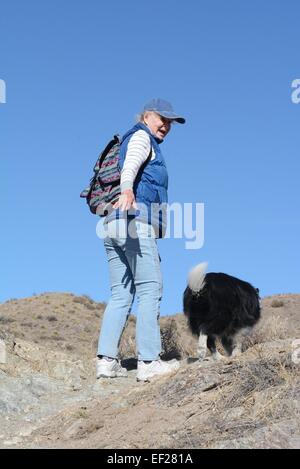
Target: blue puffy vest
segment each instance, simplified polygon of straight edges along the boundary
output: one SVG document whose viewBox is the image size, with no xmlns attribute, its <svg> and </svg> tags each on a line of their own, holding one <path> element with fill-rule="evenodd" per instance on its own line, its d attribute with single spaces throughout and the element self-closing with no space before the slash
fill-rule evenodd
<svg viewBox="0 0 300 469">
<path fill-rule="evenodd" d="M 166 164 L 159 145 L 162 141 L 154 136 L 146 125 L 142 123 L 138 123 L 123 136 L 120 151 L 119 161 L 121 170 L 123 167 L 128 145 L 130 139 L 135 132 L 141 129 L 145 130 L 150 135 L 150 143 L 156 158 L 147 161 L 142 171 L 139 171 L 133 185 L 133 189 L 138 209 L 137 211 L 131 210 L 128 213 L 116 210 L 106 217 L 105 223 L 116 218 L 123 218 L 127 216 L 129 220 L 134 218 L 152 225 L 156 233 L 156 237 L 163 237 L 166 229 L 166 214 L 168 198 L 167 194 L 168 184 L 168 174 Z"/>
</svg>

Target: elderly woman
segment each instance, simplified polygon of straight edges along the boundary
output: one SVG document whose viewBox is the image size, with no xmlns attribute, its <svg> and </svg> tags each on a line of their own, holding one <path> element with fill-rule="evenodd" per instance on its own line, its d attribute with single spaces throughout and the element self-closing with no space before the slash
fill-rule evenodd
<svg viewBox="0 0 300 469">
<path fill-rule="evenodd" d="M 104 222 L 106 233 L 104 243 L 108 259 L 111 291 L 111 297 L 105 310 L 99 340 L 97 357 L 97 378 L 127 376 L 127 370 L 122 367 L 118 359 L 118 349 L 121 337 L 135 297 L 137 295 L 138 307 L 136 329 L 136 341 L 138 358 L 137 381 L 149 381 L 155 376 L 165 374 L 179 369 L 179 363 L 175 360 L 167 362 L 160 359 L 161 343 L 159 320 L 162 291 L 162 279 L 159 256 L 156 239 L 163 237 L 166 228 L 165 209 L 167 202 L 168 176 L 166 165 L 159 145 L 170 131 L 173 122 L 185 123 L 185 119 L 175 113 L 170 103 L 161 99 L 154 99 L 145 106 L 138 123 L 124 135 L 120 149 L 121 181 L 121 194 L 114 206 L 114 211 L 107 216 Z"/>
</svg>

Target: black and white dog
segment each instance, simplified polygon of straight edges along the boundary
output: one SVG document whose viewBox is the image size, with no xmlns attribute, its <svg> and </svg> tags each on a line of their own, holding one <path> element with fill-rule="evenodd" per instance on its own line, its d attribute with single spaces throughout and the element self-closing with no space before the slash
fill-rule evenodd
<svg viewBox="0 0 300 469">
<path fill-rule="evenodd" d="M 223 273 L 206 273 L 207 263 L 200 263 L 189 273 L 188 285 L 185 290 L 183 298 L 183 303 L 184 313 L 188 319 L 188 324 L 191 332 L 199 337 L 198 346 L 198 355 L 200 360 L 204 360 L 208 348 L 212 354 L 213 358 L 218 359 L 224 358 L 217 350 L 215 341 L 217 337 L 220 338 L 223 346 L 228 355 L 236 355 L 241 352 L 241 344 L 236 342 L 236 336 L 239 331 L 249 333 L 260 317 L 260 305 L 259 290 L 255 288 L 249 283 Z"/>
</svg>

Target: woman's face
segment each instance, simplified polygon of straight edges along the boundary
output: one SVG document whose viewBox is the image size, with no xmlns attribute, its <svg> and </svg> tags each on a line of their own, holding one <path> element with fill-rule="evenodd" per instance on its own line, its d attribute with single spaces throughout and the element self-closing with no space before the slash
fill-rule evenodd
<svg viewBox="0 0 300 469">
<path fill-rule="evenodd" d="M 159 115 L 155 112 L 151 111 L 145 113 L 144 118 L 144 123 L 148 126 L 151 131 L 152 134 L 160 139 L 164 139 L 170 130 L 171 126 L 172 120 Z"/>
</svg>

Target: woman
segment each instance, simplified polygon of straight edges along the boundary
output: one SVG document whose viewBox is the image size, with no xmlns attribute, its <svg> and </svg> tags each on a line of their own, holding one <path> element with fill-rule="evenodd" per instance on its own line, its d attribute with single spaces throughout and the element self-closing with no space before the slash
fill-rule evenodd
<svg viewBox="0 0 300 469">
<path fill-rule="evenodd" d="M 122 367 L 117 357 L 119 344 L 135 295 L 137 295 L 138 307 L 136 329 L 136 341 L 138 357 L 137 381 L 148 381 L 154 376 L 166 374 L 179 368 L 179 363 L 175 361 L 168 362 L 160 360 L 161 346 L 159 319 L 160 304 L 162 295 L 162 280 L 159 255 L 155 238 L 163 237 L 166 226 L 166 213 L 168 178 L 166 165 L 159 146 L 169 132 L 173 122 L 185 123 L 185 119 L 175 113 L 170 103 L 161 99 L 154 99 L 145 106 L 138 123 L 124 135 L 120 149 L 121 183 L 121 194 L 114 206 L 114 211 L 106 217 L 104 224 L 106 235 L 104 242 L 108 259 L 111 290 L 111 298 L 105 310 L 99 340 L 97 357 L 97 378 L 127 376 L 127 370 Z"/>
</svg>

